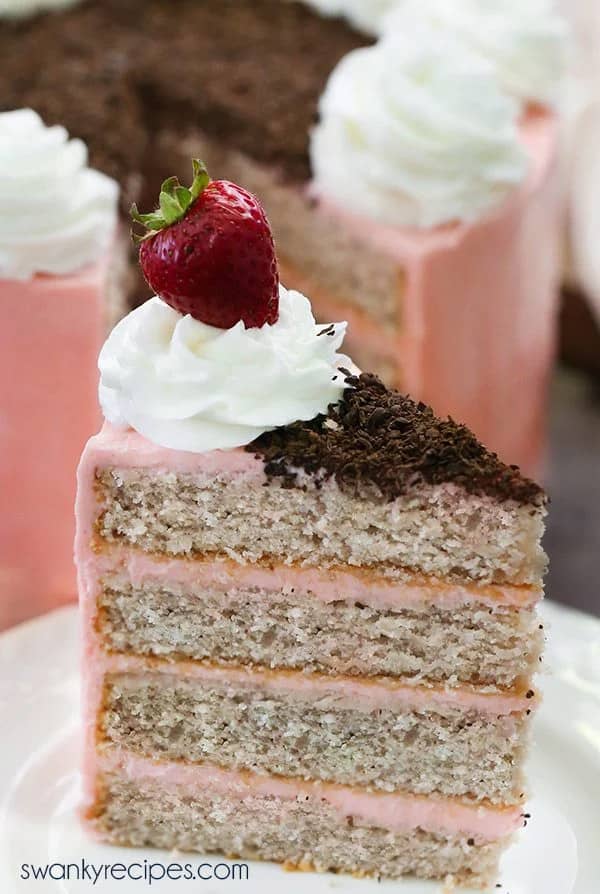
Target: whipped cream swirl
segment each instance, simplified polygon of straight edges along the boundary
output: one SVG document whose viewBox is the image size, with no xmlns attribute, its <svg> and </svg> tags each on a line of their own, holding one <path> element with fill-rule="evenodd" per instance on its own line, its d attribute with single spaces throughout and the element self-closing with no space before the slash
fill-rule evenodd
<svg viewBox="0 0 600 894">
<path fill-rule="evenodd" d="M 72 6 L 81 1 L 79 0 L 0 0 L 0 17 L 12 17 L 17 18 L 26 17 L 42 11 L 51 10 L 56 10 Z"/>
<path fill-rule="evenodd" d="M 311 7 L 323 16 L 330 17 L 343 17 L 358 29 L 369 35 L 376 35 L 381 33 L 385 16 L 391 9 L 397 5 L 398 0 L 304 0 L 305 4 Z"/>
<path fill-rule="evenodd" d="M 311 154 L 316 195 L 328 198 L 349 211 L 367 216 L 386 225 L 428 227 L 451 221 L 473 221 L 498 204 L 525 178 L 528 160 L 518 138 L 518 103 L 501 92 L 491 68 L 477 58 L 466 57 L 462 47 L 441 34 L 425 28 L 422 32 L 400 33 L 371 47 L 358 49 L 344 57 L 332 74 L 320 103 L 320 123 L 312 133 Z"/>
<path fill-rule="evenodd" d="M 113 237 L 117 219 L 118 184 L 108 177 L 87 167 L 87 149 L 81 140 L 69 140 L 66 130 L 61 126 L 46 127 L 39 116 L 29 109 L 0 113 L 0 202 L 3 212 L 0 218 L 0 278 L 27 279 L 38 273 L 61 275 L 73 273 L 100 257 Z"/>
<path fill-rule="evenodd" d="M 561 76 L 565 67 L 567 43 L 567 25 L 551 0 L 395 0 L 392 11 L 380 21 L 380 33 L 392 34 L 397 31 L 410 33 L 416 27 L 431 27 L 461 42 L 467 52 L 478 54 L 491 63 L 502 88 L 523 102 L 536 102 L 540 104 L 552 104 L 556 101 Z"/>
<path fill-rule="evenodd" d="M 100 353 L 100 401 L 106 419 L 114 425 L 132 427 L 155 444 L 179 450 L 200 452 L 246 445 L 266 431 L 299 420 L 310 420 L 342 396 L 345 376 L 338 370 L 339 365 L 351 366 L 348 358 L 336 353 L 345 335 L 346 323 L 328 327 L 316 324 L 307 298 L 280 285 L 279 318 L 275 324 L 246 329 L 241 321 L 228 330 L 213 327 L 177 312 L 156 296 L 125 317 L 113 330 Z"/>
</svg>

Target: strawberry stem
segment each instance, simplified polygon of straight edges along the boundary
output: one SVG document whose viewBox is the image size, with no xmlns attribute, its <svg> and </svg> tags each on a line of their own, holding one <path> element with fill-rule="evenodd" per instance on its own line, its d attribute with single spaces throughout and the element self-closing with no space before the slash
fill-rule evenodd
<svg viewBox="0 0 600 894">
<path fill-rule="evenodd" d="M 182 186 L 177 177 L 171 177 L 164 181 L 161 187 L 159 198 L 159 207 L 156 211 L 144 214 L 139 212 L 135 203 L 131 207 L 131 216 L 134 222 L 142 226 L 147 232 L 141 235 L 132 232 L 134 240 L 139 242 L 151 237 L 159 231 L 168 227 L 182 219 L 192 204 L 201 194 L 210 182 L 210 178 L 206 167 L 203 162 L 198 159 L 192 159 L 193 181 L 189 188 Z"/>
</svg>

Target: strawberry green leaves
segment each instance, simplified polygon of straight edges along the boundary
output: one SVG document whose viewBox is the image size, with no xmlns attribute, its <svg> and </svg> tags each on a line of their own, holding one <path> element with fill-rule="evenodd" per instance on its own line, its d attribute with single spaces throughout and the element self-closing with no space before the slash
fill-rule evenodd
<svg viewBox="0 0 600 894">
<path fill-rule="evenodd" d="M 193 182 L 189 188 L 182 186 L 177 177 L 173 176 L 163 182 L 159 197 L 159 208 L 153 212 L 143 214 L 138 211 L 136 204 L 132 205 L 130 213 L 133 221 L 143 227 L 147 232 L 141 235 L 133 233 L 133 238 L 139 242 L 151 237 L 161 230 L 166 228 L 183 219 L 188 210 L 193 203 L 201 194 L 210 182 L 210 178 L 206 167 L 203 162 L 198 159 L 193 159 Z"/>
</svg>

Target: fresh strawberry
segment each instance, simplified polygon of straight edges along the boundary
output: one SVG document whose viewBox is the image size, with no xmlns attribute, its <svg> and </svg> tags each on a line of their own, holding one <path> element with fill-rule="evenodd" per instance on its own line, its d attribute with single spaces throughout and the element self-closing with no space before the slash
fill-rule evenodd
<svg viewBox="0 0 600 894">
<path fill-rule="evenodd" d="M 273 324 L 278 319 L 279 301 L 279 276 L 272 233 L 263 208 L 255 197 L 240 187 L 228 181 L 211 181 L 202 162 L 193 160 L 194 178 L 191 188 L 182 187 L 174 176 L 162 184 L 158 210 L 150 214 L 139 214 L 135 205 L 131 209 L 133 220 L 150 230 L 140 240 L 140 264 L 148 284 L 162 299 L 182 314 L 190 314 L 199 321 L 226 330 L 241 320 L 247 328 Z"/>
</svg>

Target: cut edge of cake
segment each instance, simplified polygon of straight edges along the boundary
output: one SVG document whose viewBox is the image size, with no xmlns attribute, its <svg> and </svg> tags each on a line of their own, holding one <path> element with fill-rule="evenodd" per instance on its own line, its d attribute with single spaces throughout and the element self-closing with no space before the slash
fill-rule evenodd
<svg viewBox="0 0 600 894">
<path fill-rule="evenodd" d="M 396 877 L 406 872 L 473 882 L 492 878 L 500 853 L 522 822 L 525 793 L 522 770 L 531 714 L 539 699 L 531 684 L 544 638 L 534 607 L 542 595 L 543 553 L 539 545 L 545 511 L 543 490 L 483 448 L 467 429 L 384 387 L 374 376 L 351 377 L 342 400 L 316 419 L 268 432 L 245 449 L 191 455 L 154 446 L 134 432 L 106 428 L 86 447 L 79 474 L 77 553 L 86 642 L 86 803 L 90 824 L 105 841 L 229 853 L 316 868 Z M 274 734 L 285 743 L 270 757 Z"/>
</svg>

